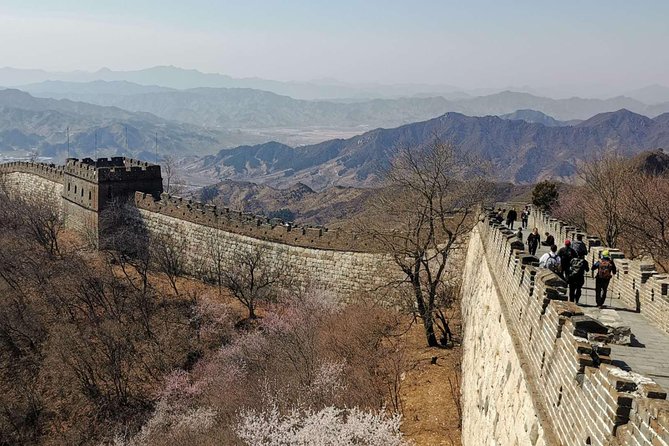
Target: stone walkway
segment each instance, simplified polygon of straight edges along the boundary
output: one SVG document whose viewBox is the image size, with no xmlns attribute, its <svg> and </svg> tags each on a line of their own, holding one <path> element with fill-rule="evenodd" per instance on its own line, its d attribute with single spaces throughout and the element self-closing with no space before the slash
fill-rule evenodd
<svg viewBox="0 0 669 446">
<path fill-rule="evenodd" d="M 652 325 L 640 314 L 624 308 L 618 299 L 612 298 L 610 292 L 605 303 L 605 307 L 616 311 L 624 324 L 630 326 L 633 336 L 633 341 L 631 345 L 611 345 L 611 356 L 614 360 L 614 364 L 625 370 L 630 370 L 648 377 L 657 382 L 665 391 L 669 391 L 669 334 L 662 331 Z M 597 312 L 595 305 L 595 280 L 591 277 L 590 273 L 586 273 L 586 281 L 579 304 L 584 308 L 584 313 L 596 318 Z M 536 257 L 541 257 L 549 248 L 540 245 Z M 532 228 L 523 231 L 523 242 L 526 243 L 527 237 L 530 233 Z M 558 247 L 563 246 L 564 240 L 555 240 Z M 517 231 L 518 222 L 515 227 Z"/>
</svg>

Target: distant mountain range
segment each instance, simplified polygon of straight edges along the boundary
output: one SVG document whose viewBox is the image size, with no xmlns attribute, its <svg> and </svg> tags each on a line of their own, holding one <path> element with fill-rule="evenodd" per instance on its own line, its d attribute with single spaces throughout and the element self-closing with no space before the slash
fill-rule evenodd
<svg viewBox="0 0 669 446">
<path fill-rule="evenodd" d="M 378 127 L 392 127 L 432 118 L 448 112 L 458 112 L 470 116 L 507 115 L 516 112 L 515 118 L 552 125 L 563 125 L 557 122 L 551 123 L 537 115 L 529 116 L 527 111 L 540 112 L 566 124 L 574 124 L 573 121 L 586 119 L 596 114 L 623 108 L 652 117 L 669 111 L 669 102 L 649 105 L 627 97 L 620 97 L 602 100 L 575 98 L 555 100 L 524 93 L 507 91 L 486 96 L 449 99 L 442 97 L 418 97 L 340 102 L 300 100 L 262 90 L 233 88 L 200 88 L 181 90 L 135 84 L 125 81 L 98 81 L 86 83 L 48 81 L 42 83 L 23 85 L 22 89 L 36 96 L 81 101 L 98 105 L 119 107 L 133 112 L 147 112 L 168 120 L 179 121 L 210 128 L 233 130 L 242 129 L 301 129 L 321 127 L 372 129 Z"/>
<path fill-rule="evenodd" d="M 245 180 L 270 184 L 274 186 L 286 186 L 299 181 L 316 190 L 335 185 L 350 186 L 367 186 L 376 183 L 378 173 L 399 148 L 405 146 L 420 146 L 428 143 L 436 137 L 443 141 L 452 143 L 460 150 L 492 162 L 494 179 L 519 183 L 530 183 L 546 178 L 567 179 L 575 174 L 577 164 L 605 151 L 615 151 L 629 156 L 648 149 L 669 146 L 669 112 L 654 119 L 624 110 L 599 114 L 574 126 L 552 126 L 490 116 L 482 117 L 471 117 L 456 113 L 448 113 L 440 117 L 391 129 L 377 129 L 353 138 L 332 140 L 317 144 L 295 148 L 275 142 L 220 151 L 217 155 L 204 157 L 186 166 L 190 174 L 217 180 L 226 179 Z"/>
<path fill-rule="evenodd" d="M 217 73 L 204 73 L 197 70 L 168 66 L 157 66 L 145 69 L 129 71 L 116 71 L 104 68 L 94 72 L 77 71 L 69 72 L 50 72 L 43 70 L 18 69 L 9 67 L 0 68 L 0 85 L 15 87 L 26 84 L 50 81 L 84 82 L 99 81 L 126 81 L 144 85 L 167 87 L 177 89 L 186 89 L 203 87 L 216 88 L 247 88 L 263 90 L 302 99 L 382 98 L 391 98 L 403 96 L 439 95 L 444 96 L 463 97 L 467 95 L 455 87 L 447 85 L 406 84 L 388 85 L 366 84 L 348 84 L 333 80 L 326 80 L 306 82 L 287 82 L 255 78 L 237 78 Z"/>
<path fill-rule="evenodd" d="M 250 139 L 262 140 L 257 137 L 219 130 L 212 131 L 181 123 L 166 120 L 148 113 L 127 111 L 114 107 L 104 107 L 76 101 L 36 98 L 20 90 L 0 90 L 0 153 L 11 156 L 24 154 L 28 151 L 37 150 L 41 156 L 63 158 L 67 152 L 67 128 L 70 127 L 70 140 L 71 154 L 79 156 L 94 156 L 96 149 L 99 156 L 126 155 L 155 159 L 155 140 L 157 134 L 160 153 L 181 156 L 210 153 L 224 147 L 246 142 Z"/>
</svg>

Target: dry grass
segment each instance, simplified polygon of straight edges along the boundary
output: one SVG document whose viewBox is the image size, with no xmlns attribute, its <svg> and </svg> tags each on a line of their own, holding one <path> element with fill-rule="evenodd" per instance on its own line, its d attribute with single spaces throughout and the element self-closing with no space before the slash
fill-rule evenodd
<svg viewBox="0 0 669 446">
<path fill-rule="evenodd" d="M 415 324 L 405 336 L 405 341 L 408 348 L 409 369 L 406 373 L 401 392 L 403 407 L 403 420 L 402 429 L 406 436 L 415 442 L 416 446 L 460 445 L 460 422 L 458 412 L 449 380 L 459 386 L 460 375 L 459 368 L 462 351 L 459 345 L 451 349 L 438 349 L 426 347 L 423 327 L 419 324 Z M 431 364 L 432 356 L 437 356 L 437 365 Z"/>
</svg>

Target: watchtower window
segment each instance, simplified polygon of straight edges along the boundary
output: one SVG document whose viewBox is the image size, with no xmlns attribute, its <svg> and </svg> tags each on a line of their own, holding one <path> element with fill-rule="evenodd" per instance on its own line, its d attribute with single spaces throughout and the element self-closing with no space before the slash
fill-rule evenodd
<svg viewBox="0 0 669 446">
<path fill-rule="evenodd" d="M 80 193 L 82 198 L 84 195 L 84 189 L 82 186 L 81 191 Z"/>
<path fill-rule="evenodd" d="M 71 188 L 71 184 L 69 181 L 68 183 L 68 192 L 69 192 Z"/>
<path fill-rule="evenodd" d="M 90 190 L 88 194 L 88 199 L 91 200 L 92 196 L 92 194 Z"/>
<path fill-rule="evenodd" d="M 75 184 L 74 188 L 74 192 L 76 195 L 77 191 L 77 187 Z"/>
</svg>

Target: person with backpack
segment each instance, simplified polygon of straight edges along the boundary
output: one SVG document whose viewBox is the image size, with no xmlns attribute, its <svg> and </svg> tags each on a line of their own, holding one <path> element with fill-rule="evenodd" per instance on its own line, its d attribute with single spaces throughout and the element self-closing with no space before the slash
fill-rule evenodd
<svg viewBox="0 0 669 446">
<path fill-rule="evenodd" d="M 596 279 L 595 291 L 596 297 L 596 304 L 598 308 L 603 308 L 606 299 L 609 283 L 611 279 L 617 272 L 616 266 L 608 250 L 603 250 L 601 259 L 594 264 L 592 269 L 594 275 L 596 270 L 597 272 L 595 277 Z"/>
<path fill-rule="evenodd" d="M 564 247 L 561 248 L 557 253 L 561 260 L 562 272 L 562 277 L 567 281 L 570 274 L 570 267 L 572 259 L 579 257 L 576 252 L 571 246 L 571 242 L 568 238 L 564 243 Z"/>
<path fill-rule="evenodd" d="M 583 236 L 582 234 L 578 234 L 576 235 L 576 239 L 577 240 L 572 243 L 572 247 L 576 252 L 579 256 L 583 257 L 587 256 L 588 252 L 588 249 L 583 241 Z"/>
<path fill-rule="evenodd" d="M 589 271 L 589 266 L 584 256 L 579 256 L 570 260 L 569 273 L 567 280 L 569 288 L 569 300 L 578 304 L 582 293 L 582 288 L 585 282 L 585 273 Z"/>
<path fill-rule="evenodd" d="M 552 245 L 550 251 L 544 254 L 540 259 L 539 267 L 546 268 L 558 275 L 560 275 L 560 268 L 561 260 L 557 253 L 557 245 Z"/>
<path fill-rule="evenodd" d="M 514 207 L 512 209 L 508 211 L 506 219 L 506 224 L 509 229 L 513 230 L 514 228 L 514 223 L 517 219 L 518 216 L 516 211 Z"/>
<path fill-rule="evenodd" d="M 540 242 L 540 237 L 539 233 L 538 228 L 535 227 L 532 232 L 532 233 L 528 235 L 527 240 L 528 249 L 531 256 L 532 255 L 536 255 L 536 252 Z"/>
</svg>

